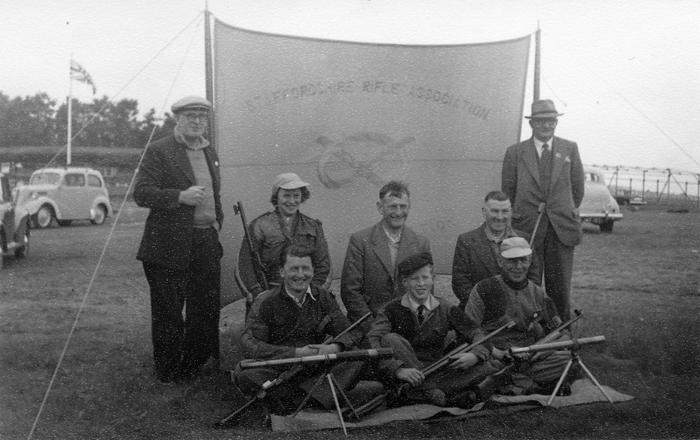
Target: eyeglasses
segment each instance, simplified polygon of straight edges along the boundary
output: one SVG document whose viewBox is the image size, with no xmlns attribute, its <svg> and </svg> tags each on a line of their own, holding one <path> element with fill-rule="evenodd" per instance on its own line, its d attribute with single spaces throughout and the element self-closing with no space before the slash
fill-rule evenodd
<svg viewBox="0 0 700 440">
<path fill-rule="evenodd" d="M 532 121 L 533 125 L 538 126 L 548 126 L 553 127 L 557 125 L 558 121 L 557 119 L 532 119 Z"/>
<path fill-rule="evenodd" d="M 186 117 L 189 122 L 199 122 L 197 121 L 204 123 L 208 121 L 209 115 L 207 114 L 184 114 L 185 118 Z"/>
</svg>

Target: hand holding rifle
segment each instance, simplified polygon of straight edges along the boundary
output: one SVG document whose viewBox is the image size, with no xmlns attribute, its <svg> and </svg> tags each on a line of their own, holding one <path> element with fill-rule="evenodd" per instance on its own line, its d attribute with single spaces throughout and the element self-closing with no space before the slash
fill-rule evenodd
<svg viewBox="0 0 700 440">
<path fill-rule="evenodd" d="M 462 353 L 467 353 L 474 348 L 486 342 L 500 333 L 515 326 L 515 322 L 511 321 L 487 335 L 478 341 L 470 344 L 466 343 L 459 346 L 432 364 L 422 370 L 412 369 L 403 369 L 408 371 L 401 372 L 397 370 L 397 376 L 406 376 L 406 383 L 400 386 L 398 390 L 390 390 L 378 396 L 352 411 L 343 413 L 344 417 L 352 416 L 361 417 L 372 412 L 379 407 L 388 399 L 391 394 L 395 394 L 399 395 L 404 391 L 407 386 L 414 386 L 423 382 L 425 378 L 458 359 Z"/>
<path fill-rule="evenodd" d="M 245 214 L 242 203 L 243 202 L 239 201 L 233 206 L 234 215 L 240 214 L 243 225 L 245 238 L 249 252 L 252 266 L 257 281 L 265 292 L 270 288 L 264 272 L 264 267 L 260 257 L 255 247 Z M 248 291 L 250 297 L 245 298 L 249 304 L 254 300 Z"/>
<path fill-rule="evenodd" d="M 247 408 L 257 401 L 266 397 L 270 389 L 283 383 L 288 381 L 304 369 L 304 363 L 299 363 L 282 373 L 274 380 L 265 382 L 259 391 L 242 406 L 236 409 L 218 422 L 214 426 L 218 428 L 223 428 L 231 426 L 233 420 Z M 315 345 L 310 345 L 307 347 L 321 347 L 338 346 L 332 342 L 341 336 L 351 331 L 372 315 L 370 311 L 358 320 L 336 336 L 330 336 L 324 340 L 323 344 Z M 329 353 L 321 353 L 320 348 L 316 354 L 327 356 Z"/>
</svg>

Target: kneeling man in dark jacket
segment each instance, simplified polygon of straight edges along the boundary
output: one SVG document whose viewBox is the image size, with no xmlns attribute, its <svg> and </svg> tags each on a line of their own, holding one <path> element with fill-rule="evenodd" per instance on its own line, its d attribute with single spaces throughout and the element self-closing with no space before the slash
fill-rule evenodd
<svg viewBox="0 0 700 440">
<path fill-rule="evenodd" d="M 456 344 L 471 342 L 479 327 L 471 322 L 459 307 L 433 295 L 434 281 L 432 256 L 428 251 L 408 257 L 398 264 L 398 271 L 406 293 L 402 297 L 392 300 L 381 309 L 368 336 L 373 348 L 393 348 L 394 359 L 379 362 L 379 369 L 386 379 L 385 384 L 391 386 L 407 383 L 412 387 L 406 394 L 407 399 L 416 403 L 430 403 L 441 407 L 449 406 L 472 407 L 476 401 L 476 396 L 472 388 L 479 380 L 496 371 L 496 367 L 485 361 L 490 358 L 488 349 L 479 345 L 468 352 L 455 355 L 447 367 L 427 376 L 420 370 L 443 357 L 448 351 L 446 340 L 450 331 L 456 332 Z"/>
</svg>

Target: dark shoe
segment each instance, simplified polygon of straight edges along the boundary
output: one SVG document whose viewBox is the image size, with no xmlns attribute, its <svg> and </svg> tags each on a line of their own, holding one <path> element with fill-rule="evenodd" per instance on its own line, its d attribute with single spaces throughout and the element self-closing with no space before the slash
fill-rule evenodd
<svg viewBox="0 0 700 440">
<path fill-rule="evenodd" d="M 477 395 L 473 390 L 467 390 L 454 395 L 447 399 L 447 406 L 453 407 L 457 407 L 465 409 L 471 408 L 479 402 Z"/>
<path fill-rule="evenodd" d="M 423 389 L 411 390 L 407 393 L 406 397 L 414 403 L 428 403 L 436 406 L 443 407 L 447 407 L 447 401 L 445 393 L 439 389 L 434 388 L 432 389 Z"/>
</svg>

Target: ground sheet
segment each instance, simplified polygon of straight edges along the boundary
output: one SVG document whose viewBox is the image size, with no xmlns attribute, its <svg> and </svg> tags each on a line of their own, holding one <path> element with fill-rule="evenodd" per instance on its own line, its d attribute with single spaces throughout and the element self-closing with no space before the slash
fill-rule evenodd
<svg viewBox="0 0 700 440">
<path fill-rule="evenodd" d="M 414 420 L 424 422 L 437 422 L 447 420 L 507 414 L 546 406 L 550 396 L 544 395 L 512 396 L 495 395 L 487 402 L 481 403 L 470 409 L 450 408 L 443 408 L 427 404 L 414 405 L 382 410 L 368 416 L 356 423 L 345 421 L 347 429 L 354 428 L 376 426 L 396 421 Z M 306 431 L 342 428 L 336 411 L 302 411 L 294 417 L 287 417 L 272 415 L 272 430 L 283 432 Z M 594 383 L 587 379 L 579 379 L 571 385 L 571 396 L 555 397 L 550 407 L 555 408 L 561 408 L 569 406 L 608 401 Z M 623 394 L 603 385 L 606 392 L 614 403 L 629 401 L 634 397 Z"/>
</svg>

